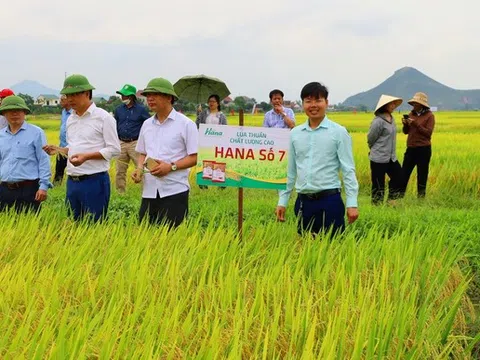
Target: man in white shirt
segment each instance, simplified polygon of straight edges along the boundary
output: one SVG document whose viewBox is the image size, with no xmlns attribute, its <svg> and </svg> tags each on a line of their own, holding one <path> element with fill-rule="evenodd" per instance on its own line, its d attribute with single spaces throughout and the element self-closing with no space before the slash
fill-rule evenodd
<svg viewBox="0 0 480 360">
<path fill-rule="evenodd" d="M 139 215 L 141 221 L 146 217 L 151 224 L 165 224 L 176 227 L 181 224 L 188 213 L 188 199 L 190 186 L 188 180 L 190 168 L 196 165 L 198 145 L 198 133 L 195 123 L 184 115 L 175 111 L 172 105 L 177 97 L 172 85 L 168 80 L 161 78 L 155 78 L 149 82 L 142 95 L 146 96 L 149 108 L 156 114 L 144 122 L 141 129 L 136 149 L 139 154 L 138 163 L 139 168 L 133 173 L 132 177 L 138 184 L 142 179 L 145 161 L 148 172 L 144 176 L 142 200 Z"/>
<path fill-rule="evenodd" d="M 51 155 L 60 151 L 68 156 L 67 171 L 68 178 L 66 199 L 75 220 L 80 220 L 89 215 L 95 222 L 106 218 L 110 196 L 110 179 L 108 173 L 111 159 L 120 153 L 120 142 L 117 135 L 115 119 L 106 111 L 97 107 L 92 101 L 92 90 L 94 89 L 85 76 L 76 74 L 66 78 L 61 94 L 65 94 L 73 110 L 71 115 L 67 118 L 66 131 L 67 148 L 58 148 L 54 146 L 48 146 L 44 149 Z"/>
</svg>

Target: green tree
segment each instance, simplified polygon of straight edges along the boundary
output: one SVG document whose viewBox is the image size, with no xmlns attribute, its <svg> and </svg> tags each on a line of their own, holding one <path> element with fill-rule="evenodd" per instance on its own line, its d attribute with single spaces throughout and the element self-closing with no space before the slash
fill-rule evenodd
<svg viewBox="0 0 480 360">
<path fill-rule="evenodd" d="M 110 106 L 109 107 L 114 110 L 117 107 L 122 104 L 122 99 L 117 96 L 110 96 L 107 102 Z"/>
<path fill-rule="evenodd" d="M 260 108 L 265 112 L 266 112 L 272 109 L 273 108 L 271 104 L 269 103 L 267 103 L 263 101 L 257 106 Z"/>
<path fill-rule="evenodd" d="M 34 99 L 30 95 L 21 93 L 18 93 L 18 96 L 24 99 L 24 100 L 26 104 L 29 108 L 32 108 L 34 104 Z"/>
<path fill-rule="evenodd" d="M 237 107 L 237 109 L 246 109 L 246 101 L 244 97 L 240 96 L 239 96 L 234 99 L 234 102 Z"/>
</svg>

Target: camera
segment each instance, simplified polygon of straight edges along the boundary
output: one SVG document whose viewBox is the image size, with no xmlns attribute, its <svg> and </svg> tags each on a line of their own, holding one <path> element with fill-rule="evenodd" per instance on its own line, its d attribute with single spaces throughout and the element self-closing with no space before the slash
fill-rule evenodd
<svg viewBox="0 0 480 360">
<path fill-rule="evenodd" d="M 409 117 L 409 115 L 407 114 L 403 114 L 403 119 L 407 120 Z"/>
</svg>

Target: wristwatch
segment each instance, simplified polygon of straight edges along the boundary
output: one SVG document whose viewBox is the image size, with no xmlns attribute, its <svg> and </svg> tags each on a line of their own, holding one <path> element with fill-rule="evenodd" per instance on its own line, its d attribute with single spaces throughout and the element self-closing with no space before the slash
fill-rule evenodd
<svg viewBox="0 0 480 360">
<path fill-rule="evenodd" d="M 176 171 L 177 169 L 177 165 L 174 163 L 170 164 L 172 165 L 171 168 L 172 171 Z"/>
</svg>

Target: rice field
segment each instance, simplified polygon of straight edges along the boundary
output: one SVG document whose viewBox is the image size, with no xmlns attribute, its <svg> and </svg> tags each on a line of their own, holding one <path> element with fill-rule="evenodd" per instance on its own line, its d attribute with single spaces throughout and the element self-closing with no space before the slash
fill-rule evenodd
<svg viewBox="0 0 480 360">
<path fill-rule="evenodd" d="M 192 181 L 189 221 L 174 231 L 137 224 L 137 216 L 141 196 L 140 187 L 129 181 L 126 195 L 120 196 L 113 189 L 108 222 L 101 224 L 73 223 L 66 215 L 64 204 L 65 186 L 52 189 L 39 217 L 0 214 L 0 358 L 13 359 L 473 359 L 479 358 L 480 239 L 480 113 L 437 113 L 427 197 L 423 202 L 416 199 L 415 171 L 406 197 L 394 206 L 371 207 L 369 199 L 370 175 L 366 137 L 372 114 L 331 113 L 330 118 L 347 127 L 352 136 L 358 178 L 360 183 L 359 220 L 348 228 L 344 235 L 331 241 L 297 236 L 292 198 L 286 223 L 276 223 L 274 215 L 278 192 L 245 189 L 243 241 L 239 241 L 236 230 L 237 210 L 237 190 L 232 188 L 200 190 Z M 50 143 L 58 143 L 59 118 L 29 116 L 29 120 L 45 129 Z M 399 132 L 397 141 L 399 159 L 403 158 L 406 136 Z M 245 125 L 261 126 L 262 116 L 246 116 Z M 297 123 L 306 118 L 298 114 Z M 237 119 L 229 117 L 232 126 Z"/>
</svg>

